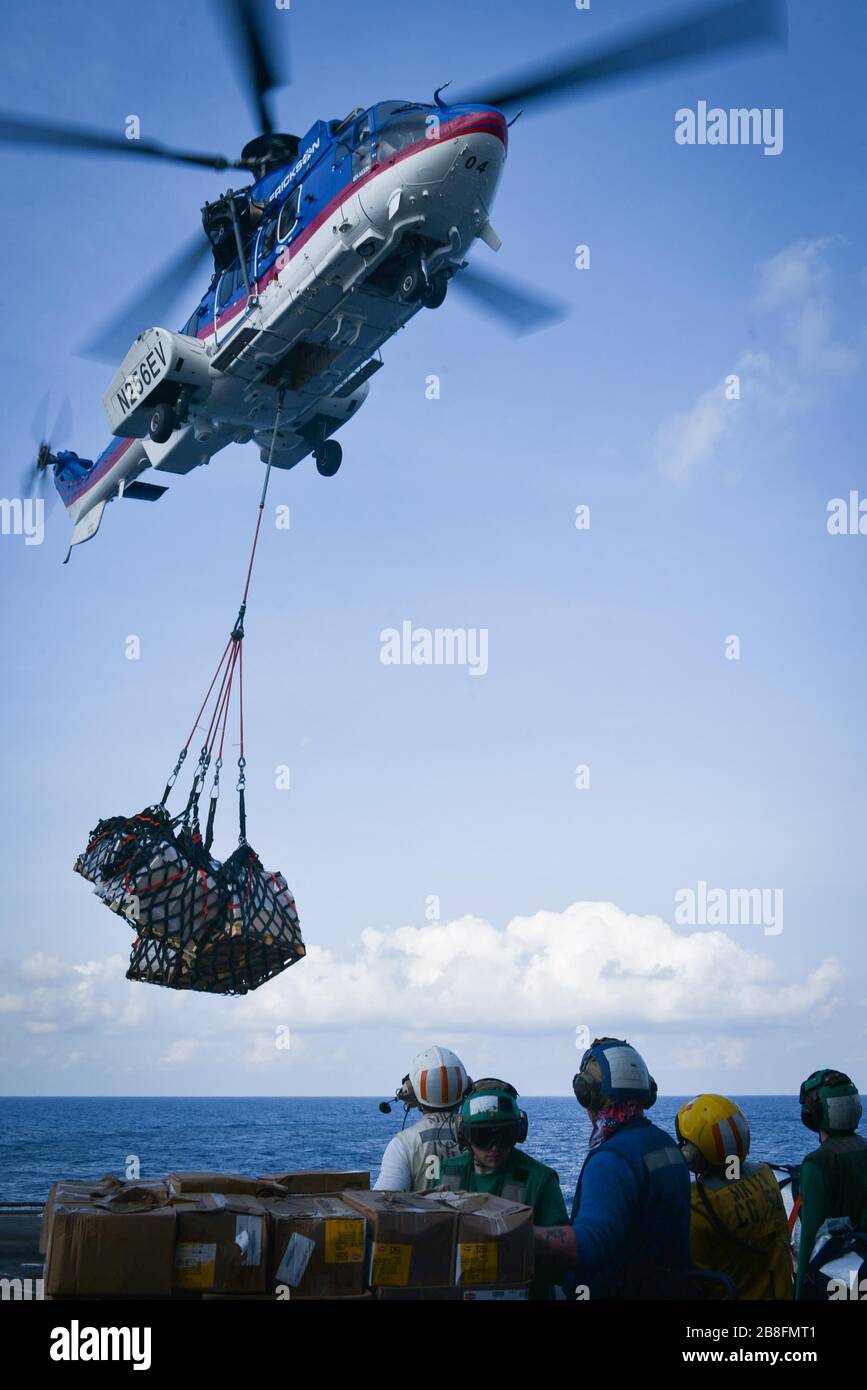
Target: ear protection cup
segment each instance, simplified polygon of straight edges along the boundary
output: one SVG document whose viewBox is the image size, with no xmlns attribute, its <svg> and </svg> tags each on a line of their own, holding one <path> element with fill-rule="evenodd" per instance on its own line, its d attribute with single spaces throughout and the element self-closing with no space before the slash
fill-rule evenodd
<svg viewBox="0 0 867 1390">
<path fill-rule="evenodd" d="M 646 1109 L 652 1108 L 656 1103 L 658 1095 L 658 1088 L 655 1078 L 651 1075 L 649 1079 L 650 1090 L 649 1099 L 644 1107 Z"/>
<path fill-rule="evenodd" d="M 589 1080 L 579 1071 L 573 1078 L 572 1086 L 577 1102 L 585 1109 L 593 1108 L 594 1097 L 598 1091 L 598 1083 Z"/>
</svg>

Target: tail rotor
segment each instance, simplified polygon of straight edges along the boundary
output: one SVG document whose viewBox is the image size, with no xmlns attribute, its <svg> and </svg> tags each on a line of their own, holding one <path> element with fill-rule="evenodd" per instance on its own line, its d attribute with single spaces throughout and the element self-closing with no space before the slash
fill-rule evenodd
<svg viewBox="0 0 867 1390">
<path fill-rule="evenodd" d="M 31 425 L 31 432 L 37 448 L 36 457 L 21 476 L 21 497 L 41 498 L 53 506 L 54 489 L 49 487 L 49 472 L 59 463 L 55 450 L 67 440 L 71 432 L 72 422 L 70 398 L 64 397 L 59 408 L 53 429 L 49 434 L 47 429 L 51 396 L 47 393 L 38 406 Z"/>
</svg>

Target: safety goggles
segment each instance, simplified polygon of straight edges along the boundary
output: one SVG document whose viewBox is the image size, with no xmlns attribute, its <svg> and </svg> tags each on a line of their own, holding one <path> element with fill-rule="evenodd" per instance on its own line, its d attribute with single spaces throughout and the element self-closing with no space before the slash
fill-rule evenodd
<svg viewBox="0 0 867 1390">
<path fill-rule="evenodd" d="M 504 1149 L 512 1147 L 517 1143 L 518 1131 L 517 1127 L 511 1124 L 501 1125 L 472 1125 L 470 1132 L 471 1142 L 474 1147 L 484 1150 L 493 1149 Z"/>
</svg>

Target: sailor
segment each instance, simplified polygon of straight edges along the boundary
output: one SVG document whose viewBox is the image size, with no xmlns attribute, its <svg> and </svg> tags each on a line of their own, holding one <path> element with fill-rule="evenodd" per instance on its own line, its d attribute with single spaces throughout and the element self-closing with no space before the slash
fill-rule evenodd
<svg viewBox="0 0 867 1390">
<path fill-rule="evenodd" d="M 855 1133 L 862 1116 L 862 1106 L 857 1088 L 848 1076 L 836 1070 L 824 1068 L 812 1073 L 802 1084 L 800 1090 L 801 1119 L 807 1128 L 819 1134 L 820 1146 L 806 1155 L 800 1169 L 801 1230 L 795 1298 L 808 1298 L 815 1293 L 809 1267 L 817 1234 L 826 1219 L 848 1217 L 855 1228 L 867 1229 L 867 1141 Z"/>
<path fill-rule="evenodd" d="M 527 1136 L 528 1120 L 518 1103 L 518 1093 L 510 1083 L 491 1078 L 473 1083 L 461 1106 L 457 1134 L 461 1154 L 443 1161 L 440 1180 L 431 1185 L 436 1188 L 488 1193 L 533 1207 L 535 1227 L 563 1226 L 568 1218 L 557 1172 L 517 1147 Z M 553 1297 L 549 1279 L 541 1269 L 530 1290 L 531 1300 Z"/>
<path fill-rule="evenodd" d="M 577 1299 L 632 1299 L 672 1297 L 689 1263 L 690 1173 L 675 1141 L 647 1119 L 644 1112 L 656 1102 L 657 1086 L 640 1054 L 624 1040 L 597 1038 L 584 1054 L 572 1086 L 577 1100 L 588 1112 L 592 1123 L 589 1150 L 579 1175 L 571 1216 L 572 1225 L 535 1229 L 537 1259 L 556 1262 Z"/>
<path fill-rule="evenodd" d="M 385 1149 L 379 1175 L 373 1187 L 378 1190 L 425 1190 L 439 1173 L 442 1161 L 458 1152 L 456 1128 L 457 1114 L 468 1083 L 466 1068 L 455 1053 L 444 1047 L 435 1045 L 416 1055 L 395 1097 L 409 1109 L 417 1107 L 421 1112 L 421 1120 L 393 1137 Z"/>
<path fill-rule="evenodd" d="M 702 1094 L 680 1108 L 675 1121 L 679 1145 L 693 1177 L 690 1234 L 692 1261 L 698 1268 L 725 1273 L 733 1281 L 740 1299 L 790 1299 L 792 1295 L 792 1257 L 787 1215 L 777 1180 L 768 1164 L 749 1160 L 750 1130 L 746 1116 L 732 1100 L 713 1094 Z"/>
</svg>

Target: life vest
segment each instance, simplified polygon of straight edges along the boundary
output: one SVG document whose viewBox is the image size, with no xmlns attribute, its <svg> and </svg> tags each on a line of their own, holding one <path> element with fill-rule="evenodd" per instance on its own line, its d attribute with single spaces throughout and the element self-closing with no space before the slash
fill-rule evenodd
<svg viewBox="0 0 867 1390">
<path fill-rule="evenodd" d="M 792 1273 L 789 1226 L 784 1203 L 775 1177 L 767 1164 L 747 1161 L 742 1164 L 740 1178 L 731 1181 L 716 1175 L 698 1177 L 692 1185 L 690 1239 L 692 1259 L 699 1268 L 723 1272 L 731 1277 L 741 1299 L 790 1299 L 792 1295 Z"/>
<path fill-rule="evenodd" d="M 579 1251 L 578 1282 L 589 1285 L 591 1298 L 663 1298 L 675 1296 L 678 1278 L 689 1266 L 689 1172 L 679 1148 L 669 1135 L 644 1118 L 630 1120 L 586 1156 L 577 1184 L 571 1217 Z M 631 1218 L 620 1245 L 624 1253 L 613 1260 L 599 1229 L 606 1204 L 606 1188 L 610 1186 L 612 1205 L 619 1201 L 625 1179 L 631 1191 Z M 604 1185 L 594 1184 L 595 1208 L 590 1208 L 583 1190 L 587 1172 L 602 1161 L 604 1168 L 592 1170 L 598 1176 L 604 1175 Z"/>
<path fill-rule="evenodd" d="M 459 1152 L 456 1135 L 454 1116 L 431 1113 L 419 1122 L 397 1136 L 406 1149 L 412 1176 L 412 1191 L 423 1191 L 435 1185 L 436 1179 L 430 1171 L 435 1166 L 429 1161 L 434 1157 L 438 1158 L 441 1166 L 444 1161 Z"/>
</svg>

